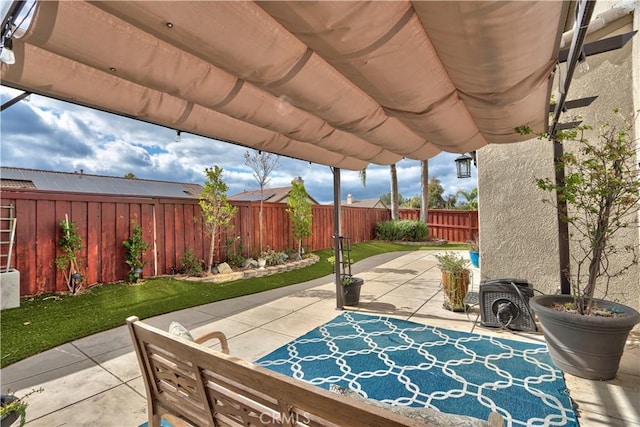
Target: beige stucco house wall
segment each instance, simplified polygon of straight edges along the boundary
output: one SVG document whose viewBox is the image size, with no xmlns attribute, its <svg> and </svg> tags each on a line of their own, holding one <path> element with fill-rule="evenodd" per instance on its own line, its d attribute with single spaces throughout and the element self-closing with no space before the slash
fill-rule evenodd
<svg viewBox="0 0 640 427">
<path fill-rule="evenodd" d="M 527 280 L 544 293 L 559 293 L 560 276 L 557 219 L 555 209 L 541 200 L 549 195 L 536 189 L 535 178 L 553 177 L 553 144 L 547 140 L 534 139 L 526 142 L 502 145 L 488 145 L 477 152 L 481 257 L 481 278 L 522 278 Z M 570 111 L 582 115 L 584 124 L 594 124 L 612 114 L 614 106 L 629 114 L 640 109 L 640 34 L 623 48 L 587 58 L 589 69 L 575 72 L 567 100 L 597 95 L 598 99 L 589 107 Z M 640 309 L 640 267 L 635 266 L 623 277 L 613 279 L 607 297 Z M 603 38 L 640 28 L 640 0 L 631 4 L 636 11 L 590 37 Z M 639 247 L 640 227 L 621 232 L 620 243 Z M 615 5 L 620 2 L 598 2 L 594 17 Z M 640 123 L 636 122 L 636 135 L 640 134 Z"/>
</svg>

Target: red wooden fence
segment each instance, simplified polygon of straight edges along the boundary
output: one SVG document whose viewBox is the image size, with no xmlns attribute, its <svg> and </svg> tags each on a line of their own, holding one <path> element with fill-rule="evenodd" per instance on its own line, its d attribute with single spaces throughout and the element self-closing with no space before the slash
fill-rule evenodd
<svg viewBox="0 0 640 427">
<path fill-rule="evenodd" d="M 478 221 L 478 211 L 472 211 L 458 210 L 430 209 L 428 213 L 427 223 L 430 237 L 446 240 L 452 242 L 467 242 L 472 240 L 477 237 L 479 228 Z M 420 209 L 399 209 L 399 215 L 400 219 L 418 220 L 420 217 Z"/>
<path fill-rule="evenodd" d="M 76 222 L 83 245 L 80 255 L 82 276 L 87 284 L 119 281 L 125 279 L 129 268 L 125 262 L 125 250 L 122 244 L 132 233 L 131 220 L 142 227 L 144 240 L 152 245 L 146 255 L 143 275 L 148 276 L 166 274 L 179 265 L 186 250 L 191 249 L 197 258 L 208 260 L 210 238 L 203 231 L 200 207 L 196 199 L 174 199 L 143 197 L 129 197 L 20 190 L 2 191 L 2 206 L 14 205 L 17 224 L 12 265 L 21 273 L 21 295 L 30 295 L 67 290 L 62 272 L 56 269 L 54 260 L 58 254 L 57 242 L 60 236 L 59 222 L 68 214 L 70 220 Z M 242 244 L 244 256 L 257 256 L 259 237 L 258 217 L 259 213 L 259 202 L 233 202 L 238 209 L 232 228 L 223 231 L 217 239 L 215 262 L 226 260 L 227 250 L 238 250 Z M 478 231 L 477 211 L 430 210 L 428 221 L 430 236 L 460 242 L 469 241 Z M 390 219 L 390 210 L 342 206 L 342 234 L 356 243 L 375 239 L 375 224 Z M 285 203 L 264 203 L 263 219 L 264 229 L 263 250 L 268 246 L 277 251 L 295 248 L 296 244 L 291 239 L 291 226 Z M 306 250 L 313 251 L 332 247 L 333 223 L 333 205 L 314 205 L 312 209 L 313 219 L 312 236 L 304 242 Z M 419 219 L 419 211 L 413 209 L 400 209 L 400 219 Z"/>
</svg>

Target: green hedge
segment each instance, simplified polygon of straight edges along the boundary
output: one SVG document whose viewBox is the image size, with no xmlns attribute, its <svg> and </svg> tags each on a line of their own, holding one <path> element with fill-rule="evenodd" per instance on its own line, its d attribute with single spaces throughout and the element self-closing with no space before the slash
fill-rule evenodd
<svg viewBox="0 0 640 427">
<path fill-rule="evenodd" d="M 426 240 L 428 230 L 427 226 L 423 221 L 415 220 L 393 220 L 391 221 L 385 221 L 376 224 L 376 237 L 378 240 L 389 241 L 402 241 L 421 242 Z"/>
</svg>

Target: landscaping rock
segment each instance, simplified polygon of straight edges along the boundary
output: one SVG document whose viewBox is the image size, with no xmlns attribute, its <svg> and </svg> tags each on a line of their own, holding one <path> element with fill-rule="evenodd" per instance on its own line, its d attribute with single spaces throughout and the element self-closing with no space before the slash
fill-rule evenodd
<svg viewBox="0 0 640 427">
<path fill-rule="evenodd" d="M 233 273 L 233 271 L 231 267 L 226 263 L 222 263 L 217 266 L 218 273 L 222 274 L 226 274 Z"/>
</svg>

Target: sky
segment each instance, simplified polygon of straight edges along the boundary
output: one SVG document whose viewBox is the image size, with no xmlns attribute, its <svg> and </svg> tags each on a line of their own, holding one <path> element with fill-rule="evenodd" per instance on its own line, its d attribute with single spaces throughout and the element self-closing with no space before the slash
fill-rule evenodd
<svg viewBox="0 0 640 427">
<path fill-rule="evenodd" d="M 176 132 L 171 129 L 32 94 L 28 100 L 22 100 L 0 113 L 0 164 L 4 166 L 66 172 L 82 171 L 91 174 L 121 177 L 132 171 L 137 178 L 203 184 L 205 178 L 204 169 L 216 165 L 223 168 L 223 180 L 229 187 L 228 196 L 244 191 L 258 188 L 251 169 L 245 165 L 244 155 L 248 150 L 253 156 L 254 150 L 228 143 L 185 133 L 181 134 L 181 141 L 176 142 Z M 272 188 L 288 186 L 297 175 L 303 179 L 308 193 L 320 203 L 333 203 L 333 178 L 330 167 L 280 156 L 277 169 L 271 174 L 268 187 Z M 343 201 L 351 193 L 356 200 L 377 198 L 390 191 L 390 179 L 389 166 L 372 165 L 367 168 L 366 187 L 362 187 L 358 171 L 341 170 L 341 188 Z M 472 178 L 457 179 L 454 160 L 460 154 L 442 153 L 429 160 L 429 175 L 440 180 L 447 196 L 461 190 L 469 191 L 477 186 L 477 170 L 472 168 Z M 406 198 L 420 195 L 420 161 L 404 159 L 397 164 L 399 193 Z M 1 86 L 0 99 L 3 104 L 22 92 Z"/>
</svg>

